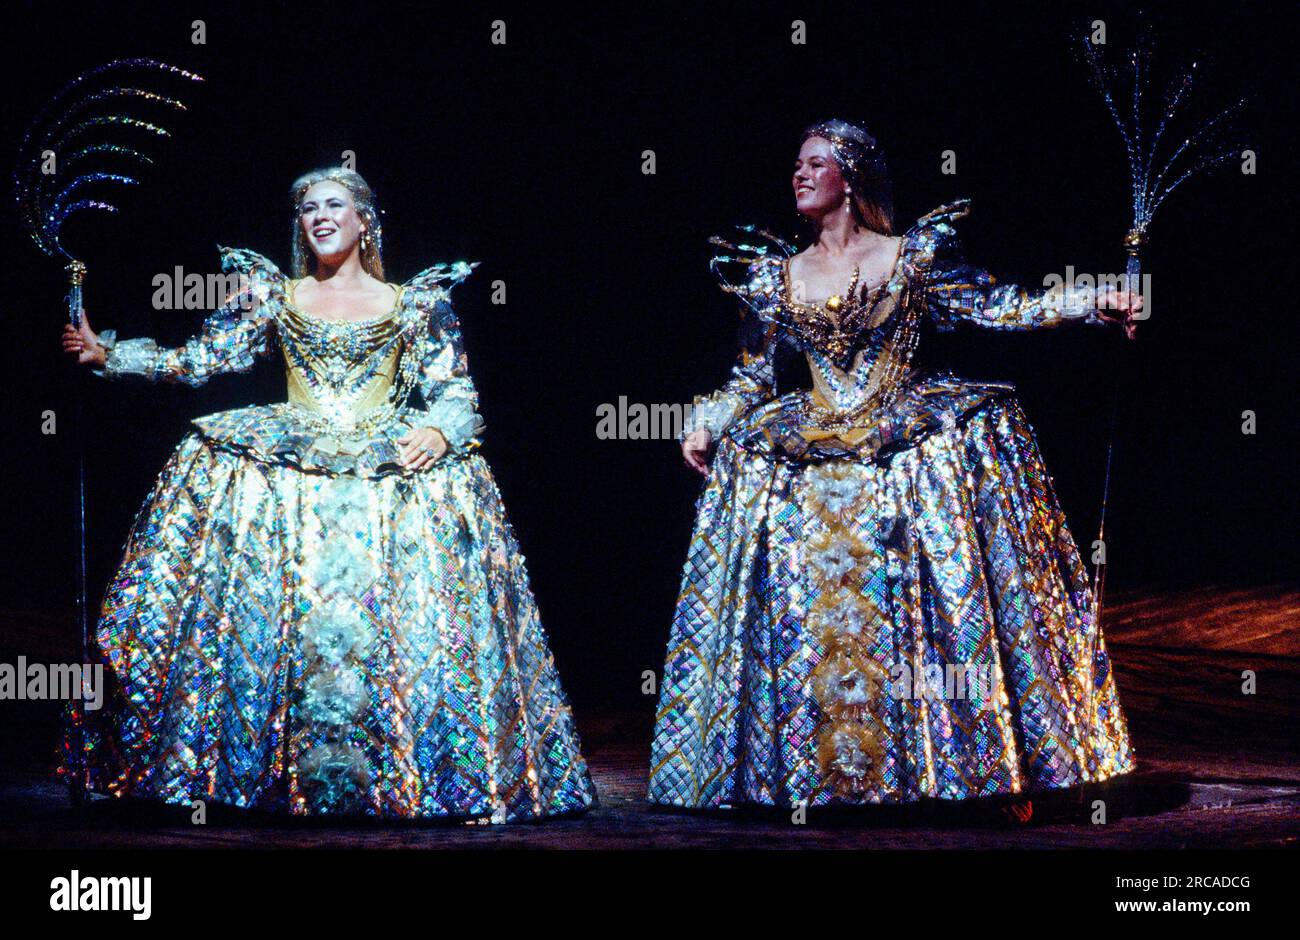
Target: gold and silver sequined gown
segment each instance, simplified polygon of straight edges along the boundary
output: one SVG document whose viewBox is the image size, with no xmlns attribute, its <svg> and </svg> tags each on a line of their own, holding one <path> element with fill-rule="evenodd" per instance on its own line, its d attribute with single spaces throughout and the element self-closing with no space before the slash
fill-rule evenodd
<svg viewBox="0 0 1300 940">
<path fill-rule="evenodd" d="M 246 370 L 279 347 L 288 372 L 289 401 L 200 417 L 171 457 L 132 528 L 121 565 L 107 591 L 95 638 L 113 685 L 111 701 L 69 740 L 83 746 L 88 783 L 100 792 L 184 803 L 199 800 L 294 814 L 349 813 L 388 817 L 470 817 L 503 822 L 585 809 L 595 798 L 571 717 L 538 617 L 523 561 L 489 468 L 477 451 L 481 423 L 447 289 L 470 272 L 467 264 L 434 267 L 401 286 L 390 313 L 357 322 L 323 321 L 294 307 L 292 286 L 268 260 L 248 251 L 225 249 L 223 267 L 239 274 L 257 305 L 253 311 L 218 310 L 198 337 L 179 349 L 160 349 L 148 338 L 115 342 L 106 331 L 107 375 L 200 384 L 215 373 Z M 450 451 L 424 472 L 399 468 L 399 439 L 414 427 L 437 427 Z"/>
<path fill-rule="evenodd" d="M 784 257 L 749 245 L 748 272 L 745 283 L 726 286 L 743 299 L 742 353 L 728 384 L 699 401 L 685 432 L 708 427 L 718 445 L 697 514 L 669 643 L 654 736 L 649 797 L 655 803 L 686 807 L 848 805 L 978 797 L 1095 782 L 1131 770 L 1133 759 L 1087 577 L 1028 424 L 1009 387 L 913 370 L 912 351 L 924 317 L 942 331 L 967 323 L 1000 329 L 1048 328 L 1085 312 L 1074 293 L 1029 294 L 962 262 L 952 222 L 969 211 L 964 200 L 926 215 L 904 235 L 892 275 L 850 314 L 795 301 Z M 785 352 L 807 356 L 814 387 L 776 395 L 774 362 Z"/>
</svg>

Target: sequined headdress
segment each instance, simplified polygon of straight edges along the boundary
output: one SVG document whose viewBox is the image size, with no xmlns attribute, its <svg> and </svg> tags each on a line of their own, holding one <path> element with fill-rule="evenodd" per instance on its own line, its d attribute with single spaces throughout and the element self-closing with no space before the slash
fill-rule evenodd
<svg viewBox="0 0 1300 940">
<path fill-rule="evenodd" d="M 860 223 L 886 234 L 892 234 L 893 222 L 893 194 L 885 155 L 876 138 L 860 125 L 837 119 L 831 119 L 813 125 L 805 129 L 800 139 L 800 145 L 815 136 L 830 142 L 835 160 L 852 189 L 854 211 Z"/>
<path fill-rule="evenodd" d="M 308 189 L 317 183 L 328 180 L 338 183 L 347 189 L 351 195 L 356 209 L 366 228 L 361 241 L 360 261 L 364 270 L 381 281 L 385 279 L 382 260 L 382 227 L 380 219 L 381 211 L 378 207 L 373 192 L 365 180 L 357 172 L 341 167 L 330 167 L 309 172 L 298 178 L 292 185 L 293 219 L 292 265 L 295 278 L 303 278 L 309 274 L 309 260 L 312 255 L 299 221 L 299 208 Z"/>
</svg>

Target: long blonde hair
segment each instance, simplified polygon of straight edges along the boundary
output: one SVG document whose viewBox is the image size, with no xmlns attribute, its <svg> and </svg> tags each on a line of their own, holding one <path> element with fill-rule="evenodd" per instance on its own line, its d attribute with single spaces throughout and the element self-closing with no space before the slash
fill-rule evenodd
<svg viewBox="0 0 1300 940">
<path fill-rule="evenodd" d="M 301 176 L 291 185 L 291 196 L 294 209 L 292 251 L 293 277 L 303 278 L 309 275 L 308 260 L 312 255 L 300 222 L 299 213 L 306 191 L 317 183 L 328 180 L 338 183 L 348 190 L 352 197 L 356 210 L 367 228 L 361 241 L 360 262 L 365 271 L 380 281 L 385 281 L 382 257 L 382 232 L 378 209 L 373 192 L 367 182 L 357 172 L 341 167 L 329 167 L 311 171 Z"/>
</svg>

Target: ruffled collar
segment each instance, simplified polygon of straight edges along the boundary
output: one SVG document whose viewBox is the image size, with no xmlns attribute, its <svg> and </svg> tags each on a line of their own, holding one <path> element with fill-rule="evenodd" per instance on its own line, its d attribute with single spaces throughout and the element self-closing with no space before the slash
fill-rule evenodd
<svg viewBox="0 0 1300 940">
<path fill-rule="evenodd" d="M 307 315 L 293 304 L 291 281 L 276 265 L 264 256 L 249 249 L 219 246 L 223 273 L 237 274 L 246 279 L 248 289 L 276 318 L 285 308 L 292 308 L 300 318 L 328 326 L 362 326 L 386 320 L 394 315 L 402 319 L 413 310 L 427 310 L 434 302 L 447 299 L 450 288 L 467 278 L 479 263 L 460 261 L 431 265 L 398 286 L 398 294 L 393 310 L 378 317 L 354 321 L 331 321 Z"/>
</svg>

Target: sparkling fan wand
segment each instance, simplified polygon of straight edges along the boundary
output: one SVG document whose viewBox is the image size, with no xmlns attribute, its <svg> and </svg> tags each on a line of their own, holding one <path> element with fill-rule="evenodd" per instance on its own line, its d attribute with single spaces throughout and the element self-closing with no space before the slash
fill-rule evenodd
<svg viewBox="0 0 1300 940">
<path fill-rule="evenodd" d="M 1151 80 L 1154 45 L 1150 30 L 1144 26 L 1134 47 L 1125 53 L 1123 66 L 1106 62 L 1102 55 L 1104 41 L 1097 41 L 1091 29 L 1085 29 L 1081 38 L 1082 54 L 1094 86 L 1098 89 L 1126 147 L 1133 218 L 1123 244 L 1127 255 L 1124 289 L 1135 292 L 1141 291 L 1141 255 L 1155 213 L 1173 191 L 1190 178 L 1241 156 L 1242 146 L 1233 139 L 1232 122 L 1246 104 L 1242 98 L 1210 117 L 1199 120 L 1187 112 L 1199 75 L 1197 61 L 1178 71 L 1165 89 L 1158 113 L 1146 99 Z M 1103 546 L 1122 370 L 1117 370 L 1108 442 L 1098 540 Z M 1093 657 L 1101 614 L 1106 564 L 1095 566 L 1093 586 Z M 1182 127 L 1181 140 L 1161 148 L 1170 127 Z M 1126 338 L 1134 340 L 1134 328 L 1126 325 Z"/>
<path fill-rule="evenodd" d="M 69 323 L 80 328 L 86 267 L 62 242 L 64 222 L 75 214 L 88 211 L 117 213 L 118 207 L 92 194 L 112 186 L 136 186 L 139 180 L 125 173 L 94 169 L 101 160 L 130 171 L 153 164 L 150 156 L 135 147 L 102 138 L 103 132 L 121 128 L 124 140 L 139 136 L 151 141 L 171 136 L 162 126 L 121 112 L 120 106 L 138 100 L 169 111 L 187 110 L 180 100 L 128 84 L 138 77 L 165 77 L 193 82 L 203 81 L 198 75 L 150 58 L 114 60 L 77 76 L 41 108 L 24 134 L 12 178 L 19 218 L 39 249 L 49 257 L 64 260 L 69 286 L 65 299 Z M 85 498 L 85 465 L 82 441 L 82 395 L 79 381 L 75 396 L 77 447 L 77 507 L 78 553 L 76 568 L 77 606 L 81 662 L 87 665 L 90 651 L 86 561 Z M 74 697 L 74 737 L 68 754 L 74 803 L 83 799 L 85 784 L 84 702 Z"/>
</svg>

